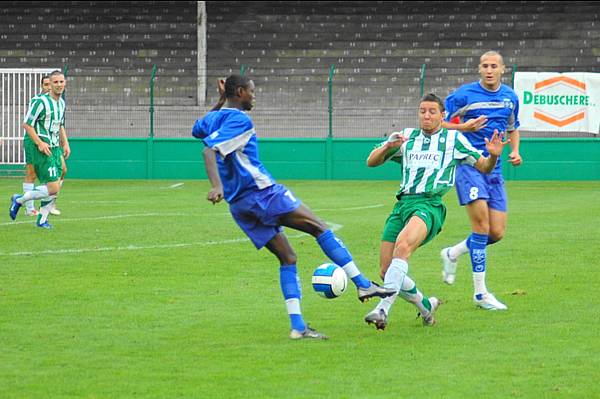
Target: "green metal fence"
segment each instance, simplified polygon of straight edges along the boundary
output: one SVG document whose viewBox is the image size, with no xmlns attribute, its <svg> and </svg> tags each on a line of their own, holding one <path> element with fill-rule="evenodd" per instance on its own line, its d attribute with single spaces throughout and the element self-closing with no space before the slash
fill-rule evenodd
<svg viewBox="0 0 600 399">
<path fill-rule="evenodd" d="M 73 137 L 123 137 L 188 138 L 194 121 L 208 111 L 218 100 L 216 80 L 233 72 L 251 76 L 256 86 L 257 105 L 252 114 L 259 136 L 274 138 L 377 138 L 403 128 L 417 126 L 417 102 L 425 92 L 432 92 L 444 98 L 453 88 L 445 81 L 445 68 L 428 68 L 425 63 L 419 68 L 397 68 L 397 74 L 364 68 L 357 72 L 340 69 L 334 64 L 320 70 L 297 70 L 289 76 L 280 76 L 276 72 L 257 74 L 252 66 L 243 64 L 228 71 L 206 71 L 207 86 L 206 101 L 199 104 L 198 99 L 171 95 L 181 82 L 177 76 L 169 75 L 155 64 L 145 69 L 147 77 L 114 75 L 81 76 L 76 73 L 69 73 L 68 98 L 69 134 Z M 562 132 L 529 134 L 525 132 L 524 137 L 591 137 L 591 134 Z M 513 85 L 517 65 L 513 65 L 505 80 Z M 465 74 L 464 82 L 477 79 L 477 75 Z"/>
</svg>

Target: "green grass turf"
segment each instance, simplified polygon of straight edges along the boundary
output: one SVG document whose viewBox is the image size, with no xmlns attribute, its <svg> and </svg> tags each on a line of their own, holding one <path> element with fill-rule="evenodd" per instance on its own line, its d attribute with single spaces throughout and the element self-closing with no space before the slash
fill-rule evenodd
<svg viewBox="0 0 600 399">
<path fill-rule="evenodd" d="M 0 187 L 6 210 L 0 217 L 0 398 L 339 398 L 575 398 L 599 397 L 600 257 L 600 182 L 509 182 L 510 213 L 506 239 L 488 249 L 488 288 L 510 307 L 506 313 L 477 310 L 471 302 L 472 283 L 468 258 L 462 258 L 454 287 L 441 283 L 439 250 L 467 236 L 469 224 L 452 191 L 444 198 L 449 210 L 443 233 L 412 256 L 409 273 L 426 294 L 438 296 L 446 302 L 437 313 L 438 325 L 425 329 L 412 306 L 399 300 L 391 312 L 388 328 L 383 332 L 366 325 L 362 318 L 376 303 L 359 304 L 353 289 L 334 301 L 320 298 L 309 287 L 312 269 L 326 260 L 312 238 L 287 231 L 299 258 L 299 271 L 303 286 L 303 309 L 306 320 L 331 337 L 327 342 L 288 340 L 288 320 L 279 287 L 277 261 L 267 250 L 256 251 L 233 222 L 224 203 L 214 206 L 206 201 L 207 181 L 185 181 L 183 186 L 169 188 L 178 181 L 67 181 L 58 203 L 63 215 L 52 219 L 55 229 L 47 231 L 34 227 L 33 220 L 20 213 L 16 224 L 8 219 L 8 197 L 22 185 L 18 179 L 2 179 Z M 325 221 L 334 224 L 365 274 L 374 279 L 378 273 L 379 234 L 394 198 L 397 182 L 287 181 L 287 185 Z"/>
</svg>

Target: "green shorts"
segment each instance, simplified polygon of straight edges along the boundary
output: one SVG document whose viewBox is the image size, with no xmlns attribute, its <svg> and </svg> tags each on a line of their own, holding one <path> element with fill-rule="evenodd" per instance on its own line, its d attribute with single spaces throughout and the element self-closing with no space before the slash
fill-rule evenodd
<svg viewBox="0 0 600 399">
<path fill-rule="evenodd" d="M 385 224 L 381 240 L 389 242 L 396 242 L 397 237 L 413 215 L 422 219 L 425 223 L 427 227 L 427 235 L 425 239 L 421 244 L 422 245 L 432 240 L 441 230 L 446 217 L 446 208 L 442 201 L 440 196 L 408 195 L 404 195 L 395 205 Z"/>
<path fill-rule="evenodd" d="M 33 160 L 32 164 L 34 165 L 36 175 L 41 183 L 45 183 L 57 181 L 59 180 L 62 174 L 62 160 L 61 162 L 62 150 L 60 147 L 51 147 L 51 156 L 47 156 L 38 150 L 36 149 L 33 155 Z"/>
<path fill-rule="evenodd" d="M 37 148 L 37 147 L 33 141 L 26 136 L 24 139 L 24 141 L 25 163 L 29 165 L 33 165 L 33 161 L 35 158 L 35 153 L 40 151 Z"/>
</svg>

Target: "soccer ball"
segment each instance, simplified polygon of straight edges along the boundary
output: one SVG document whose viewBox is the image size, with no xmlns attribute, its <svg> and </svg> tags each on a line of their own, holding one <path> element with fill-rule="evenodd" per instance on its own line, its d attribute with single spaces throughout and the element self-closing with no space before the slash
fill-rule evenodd
<svg viewBox="0 0 600 399">
<path fill-rule="evenodd" d="M 314 272 L 312 278 L 312 285 L 314 290 L 320 295 L 330 299 L 338 297 L 344 293 L 347 287 L 348 281 L 345 271 L 340 267 L 331 263 L 326 263 L 317 267 Z"/>
</svg>

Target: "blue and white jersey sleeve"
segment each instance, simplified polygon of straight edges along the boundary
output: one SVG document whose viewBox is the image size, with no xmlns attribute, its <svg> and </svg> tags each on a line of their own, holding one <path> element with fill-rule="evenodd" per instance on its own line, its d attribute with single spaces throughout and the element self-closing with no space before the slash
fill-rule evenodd
<svg viewBox="0 0 600 399">
<path fill-rule="evenodd" d="M 447 97 L 445 101 L 445 105 L 446 115 L 445 120 L 449 122 L 452 119 L 458 116 L 462 119 L 464 115 L 464 108 L 467 103 L 467 97 L 460 92 L 453 92 Z"/>
<path fill-rule="evenodd" d="M 245 146 L 254 134 L 254 127 L 250 118 L 244 112 L 238 112 L 230 113 L 210 113 L 204 118 L 196 122 L 192 130 L 192 135 L 197 138 L 202 139 L 205 145 L 220 153 L 224 157 Z"/>
<path fill-rule="evenodd" d="M 208 136 L 208 122 L 206 116 L 205 118 L 199 119 L 196 121 L 192 129 L 192 136 L 198 139 L 202 140 L 206 137 Z"/>
<path fill-rule="evenodd" d="M 514 106 L 511 114 L 508 119 L 507 124 L 506 130 L 507 132 L 511 132 L 518 129 L 520 126 L 520 122 L 518 117 L 519 111 L 519 103 L 518 96 L 513 91 L 512 101 Z"/>
<path fill-rule="evenodd" d="M 205 145 L 219 154 L 216 160 L 219 173 L 223 186 L 226 202 L 231 203 L 251 191 L 264 189 L 274 184 L 274 180 L 259 159 L 258 144 L 253 123 L 246 113 L 237 109 L 224 108 L 218 111 L 209 112 L 205 117 L 196 122 L 192 130 L 192 135 L 202 140 Z"/>
<path fill-rule="evenodd" d="M 253 124 L 249 117 L 244 112 L 239 112 L 233 115 L 230 115 L 218 129 L 210 134 L 203 140 L 205 144 L 225 157 L 239 149 L 244 147 L 255 133 Z"/>
</svg>

